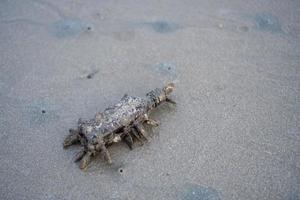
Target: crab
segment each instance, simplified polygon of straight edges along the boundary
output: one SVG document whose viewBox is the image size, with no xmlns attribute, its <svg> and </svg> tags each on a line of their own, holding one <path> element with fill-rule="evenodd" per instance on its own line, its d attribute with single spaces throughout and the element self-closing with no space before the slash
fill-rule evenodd
<svg viewBox="0 0 300 200">
<path fill-rule="evenodd" d="M 177 104 L 169 98 L 170 93 L 174 90 L 174 83 L 170 83 L 161 89 L 157 88 L 147 93 L 144 98 L 131 96 L 125 94 L 118 103 L 113 106 L 106 109 L 102 112 L 98 112 L 93 119 L 85 120 L 79 118 L 77 128 L 73 129 L 69 129 L 69 134 L 65 139 L 63 143 L 63 147 L 66 148 L 72 145 L 79 143 L 81 144 L 82 148 L 75 157 L 75 162 L 80 161 L 80 168 L 85 170 L 91 161 L 92 157 L 101 152 L 106 160 L 110 165 L 113 161 L 107 148 L 111 144 L 123 141 L 127 144 L 130 149 L 133 149 L 133 141 L 137 140 L 143 145 L 144 140 L 148 140 L 146 132 L 143 126 L 144 123 L 155 127 L 159 125 L 159 122 L 149 118 L 149 113 L 164 102 L 168 102 L 173 104 Z"/>
</svg>

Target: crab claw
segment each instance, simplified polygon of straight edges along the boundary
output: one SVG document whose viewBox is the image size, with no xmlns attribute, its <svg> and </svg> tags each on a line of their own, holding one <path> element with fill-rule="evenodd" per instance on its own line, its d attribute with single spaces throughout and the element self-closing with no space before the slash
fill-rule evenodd
<svg viewBox="0 0 300 200">
<path fill-rule="evenodd" d="M 168 95 L 174 90 L 175 86 L 175 84 L 173 83 L 169 83 L 162 89 L 164 90 L 166 95 Z"/>
</svg>

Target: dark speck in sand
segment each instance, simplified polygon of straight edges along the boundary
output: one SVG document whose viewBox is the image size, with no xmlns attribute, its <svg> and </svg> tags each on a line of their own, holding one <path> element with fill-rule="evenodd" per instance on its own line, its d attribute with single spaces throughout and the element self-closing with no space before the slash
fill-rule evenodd
<svg viewBox="0 0 300 200">
<path fill-rule="evenodd" d="M 56 120 L 59 118 L 59 115 L 57 114 L 55 106 L 51 105 L 45 101 L 44 101 L 38 100 L 40 101 L 34 101 L 29 104 L 24 106 L 23 115 L 24 113 L 24 119 L 28 119 L 26 120 L 29 126 L 29 127 L 33 127 L 33 126 L 45 124 Z M 47 113 L 46 111 L 47 109 Z"/>
<path fill-rule="evenodd" d="M 93 71 L 86 76 L 87 79 L 91 79 L 100 71 L 97 70 L 95 70 Z"/>
</svg>

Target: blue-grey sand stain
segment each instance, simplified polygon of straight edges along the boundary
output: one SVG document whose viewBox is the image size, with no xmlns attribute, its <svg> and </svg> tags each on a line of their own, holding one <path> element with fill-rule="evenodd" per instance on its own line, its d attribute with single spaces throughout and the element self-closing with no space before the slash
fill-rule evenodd
<svg viewBox="0 0 300 200">
<path fill-rule="evenodd" d="M 50 25 L 50 30 L 52 33 L 52 34 L 58 38 L 63 38 L 70 37 L 78 35 L 83 32 L 89 30 L 91 30 L 91 25 L 79 19 L 66 18 L 57 21 Z"/>
<path fill-rule="evenodd" d="M 194 184 L 189 184 L 185 186 L 185 191 L 182 197 L 182 200 L 221 200 L 221 198 L 219 194 L 215 189 L 210 187 L 206 187 Z"/>
<path fill-rule="evenodd" d="M 85 22 L 77 18 L 71 18 L 65 17 L 64 13 L 61 11 L 59 7 L 51 3 L 45 1 L 35 0 L 29 0 L 32 2 L 46 7 L 50 10 L 56 13 L 60 18 L 60 20 L 56 21 L 55 22 L 50 24 L 37 21 L 31 19 L 21 18 L 12 19 L 6 20 L 0 20 L 0 23 L 10 24 L 11 23 L 24 23 L 29 25 L 38 26 L 44 27 L 48 29 L 50 33 L 58 38 L 62 38 L 71 37 L 79 34 L 85 31 L 88 31 L 92 29 L 92 28 L 91 24 Z"/>
<path fill-rule="evenodd" d="M 290 196 L 288 198 L 288 200 L 300 200 L 300 193 L 294 193 L 290 194 Z"/>
<path fill-rule="evenodd" d="M 59 119 L 59 115 L 56 112 L 57 109 L 56 109 L 46 101 L 38 100 L 40 101 L 35 101 L 31 103 L 24 106 L 24 112 L 23 112 L 25 116 L 24 116 L 30 127 L 34 127 L 33 126 L 45 124 L 56 120 Z"/>
<path fill-rule="evenodd" d="M 171 22 L 163 21 L 156 21 L 152 22 L 147 22 L 143 24 L 153 29 L 155 32 L 160 33 L 167 33 L 174 32 L 179 29 L 179 25 Z"/>
<path fill-rule="evenodd" d="M 11 23 L 24 23 L 30 25 L 43 27 L 48 29 L 49 33 L 54 36 L 58 38 L 65 38 L 75 36 L 80 34 L 86 31 L 90 31 L 92 28 L 91 24 L 90 24 L 79 19 L 64 18 L 53 23 L 49 24 L 36 21 L 28 19 L 17 19 L 5 20 L 1 20 L 0 23 L 10 24 Z"/>
<path fill-rule="evenodd" d="M 273 33 L 282 32 L 282 29 L 279 20 L 276 16 L 269 14 L 256 14 L 254 18 L 256 24 L 256 28 L 261 31 L 268 31 Z"/>
</svg>

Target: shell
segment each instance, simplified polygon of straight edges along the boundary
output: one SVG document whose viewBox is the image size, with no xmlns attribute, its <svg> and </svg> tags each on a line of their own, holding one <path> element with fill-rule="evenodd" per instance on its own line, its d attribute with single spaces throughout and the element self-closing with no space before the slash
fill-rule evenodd
<svg viewBox="0 0 300 200">
<path fill-rule="evenodd" d="M 142 142 L 142 138 L 147 139 L 145 131 L 141 125 L 145 122 L 156 127 L 159 124 L 155 121 L 148 118 L 149 112 L 164 102 L 174 103 L 174 101 L 170 100 L 168 96 L 174 89 L 174 84 L 170 83 L 162 89 L 157 88 L 149 92 L 144 98 L 124 95 L 118 103 L 106 109 L 102 112 L 97 113 L 93 119 L 86 120 L 78 119 L 78 127 L 75 129 L 70 129 L 70 133 L 66 138 L 64 142 L 64 148 L 79 142 L 83 147 L 76 160 L 81 160 L 80 168 L 84 168 L 89 164 L 91 157 L 99 152 L 103 153 L 106 160 L 110 163 L 112 162 L 109 154 L 106 148 L 110 144 L 122 141 L 125 141 L 132 150 L 133 138 Z"/>
</svg>

